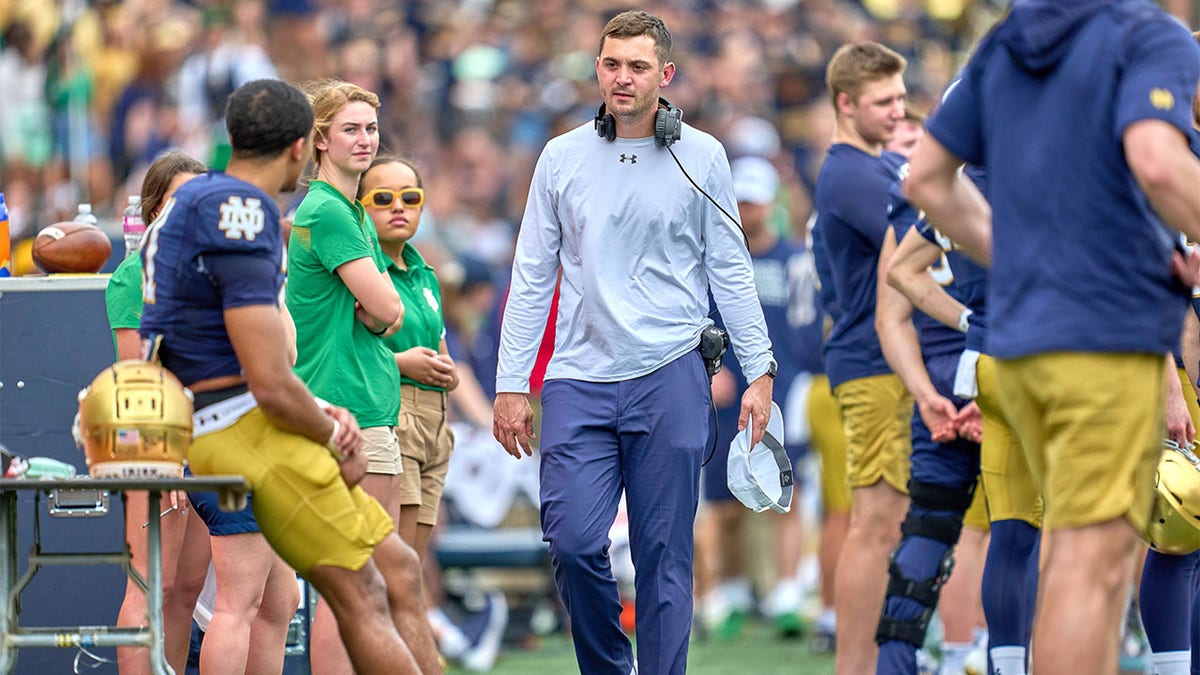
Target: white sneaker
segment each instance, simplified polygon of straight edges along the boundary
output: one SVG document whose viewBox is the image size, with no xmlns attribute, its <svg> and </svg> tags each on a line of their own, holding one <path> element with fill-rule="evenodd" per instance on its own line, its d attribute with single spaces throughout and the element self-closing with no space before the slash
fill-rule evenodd
<svg viewBox="0 0 1200 675">
<path fill-rule="evenodd" d="M 988 675 L 986 643 L 983 645 L 975 645 L 967 657 L 964 670 L 967 675 Z"/>
<path fill-rule="evenodd" d="M 470 641 L 458 626 L 454 624 L 440 607 L 436 607 L 428 611 L 428 616 L 438 642 L 439 652 L 448 659 L 458 659 L 471 645 Z"/>
<path fill-rule="evenodd" d="M 460 660 L 461 665 L 468 670 L 479 672 L 490 670 L 497 659 L 508 620 L 508 609 L 506 599 L 502 592 L 492 591 L 487 596 L 487 602 L 483 612 L 487 613 L 482 631 L 473 643 L 463 654 Z"/>
<path fill-rule="evenodd" d="M 794 579 L 785 579 L 779 581 L 761 604 L 760 608 L 763 614 L 769 617 L 774 618 L 784 614 L 798 614 L 803 599 L 801 585 Z"/>
</svg>

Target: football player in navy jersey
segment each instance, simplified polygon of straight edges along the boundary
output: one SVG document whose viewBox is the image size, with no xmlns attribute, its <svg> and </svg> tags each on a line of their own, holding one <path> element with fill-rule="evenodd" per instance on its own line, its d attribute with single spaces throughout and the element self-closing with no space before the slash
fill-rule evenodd
<svg viewBox="0 0 1200 675">
<path fill-rule="evenodd" d="M 199 176 L 179 190 L 152 226 L 143 249 L 145 306 L 140 331 L 155 356 L 195 393 L 194 441 L 189 454 L 189 466 L 197 475 L 242 474 L 254 492 L 253 509 L 262 532 L 277 553 L 328 598 L 355 668 L 361 672 L 441 672 L 421 600 L 417 555 L 400 541 L 386 512 L 357 485 L 367 468 L 358 425 L 346 410 L 317 401 L 289 367 L 283 322 L 278 309 L 284 278 L 282 237 L 275 197 L 281 190 L 292 190 L 305 164 L 313 122 L 313 110 L 302 92 L 278 80 L 258 80 L 242 86 L 229 97 L 226 119 L 233 151 L 227 170 Z"/>
<path fill-rule="evenodd" d="M 886 586 L 888 554 L 898 540 L 900 521 L 907 505 L 907 485 L 909 473 L 911 399 L 899 378 L 891 372 L 883 356 L 874 325 L 878 257 L 888 225 L 886 209 L 889 189 L 899 178 L 905 159 L 882 148 L 903 118 L 906 91 L 902 76 L 906 63 L 902 56 L 876 42 L 841 46 L 827 66 L 826 78 L 837 121 L 834 139 L 821 169 L 814 194 L 817 217 L 814 232 L 826 256 L 833 292 L 842 308 L 825 348 L 825 363 L 831 385 L 842 410 L 847 443 L 847 475 L 852 497 L 850 525 L 838 564 L 835 600 L 837 619 L 837 673 L 847 675 L 872 671 L 877 651 L 873 638 Z"/>
<path fill-rule="evenodd" d="M 1200 574 L 1200 550 L 1183 555 L 1172 555 L 1149 548 L 1145 559 L 1137 602 L 1156 675 L 1187 675 L 1192 672 L 1200 672 L 1200 622 L 1196 613 L 1198 609 L 1196 580 Z M 1200 405 L 1197 401 L 1197 370 L 1200 365 L 1200 323 L 1197 318 L 1200 307 L 1200 288 L 1192 287 L 1191 309 L 1185 313 L 1184 329 L 1166 373 L 1166 437 L 1182 447 L 1192 447 L 1200 420 Z M 1193 152 L 1200 150 L 1200 95 L 1200 88 L 1192 101 L 1193 132 L 1191 138 Z M 1181 244 L 1190 250 L 1194 245 L 1181 235 Z M 1193 37 L 1200 40 L 1200 33 L 1193 33 Z"/>
<path fill-rule="evenodd" d="M 986 491 L 991 533 L 983 575 L 982 599 L 988 627 L 989 655 L 994 665 L 1007 675 L 1025 674 L 1027 637 L 1030 629 L 1037 581 L 1037 544 L 1041 519 L 1041 499 L 1025 461 L 1023 450 L 1004 414 L 995 387 L 994 362 L 987 353 L 986 340 L 988 326 L 986 270 L 958 252 L 952 243 L 926 222 L 903 236 L 891 258 L 887 281 L 908 298 L 912 305 L 946 326 L 966 331 L 965 349 L 958 365 L 954 386 L 956 395 L 974 399 L 982 413 L 982 444 L 979 457 L 983 491 L 977 491 L 976 498 Z M 953 272 L 957 293 L 952 295 L 939 282 L 947 270 Z M 983 190 L 983 171 L 969 168 L 968 173 Z M 952 251 L 956 261 L 946 263 Z"/>
<path fill-rule="evenodd" d="M 955 376 L 965 344 L 965 324 L 953 329 L 914 309 L 910 300 L 887 283 L 897 241 L 926 226 L 904 197 L 897 182 L 893 189 L 888 213 L 893 227 L 886 235 L 880 259 L 876 325 L 885 357 L 913 396 L 916 408 L 912 418 L 912 476 L 909 482 L 910 508 L 902 529 L 903 534 L 889 564 L 890 583 L 876 638 L 880 645 L 877 673 L 909 673 L 917 671 L 916 652 L 924 643 L 926 628 L 953 567 L 954 552 L 968 507 L 972 504 L 979 473 L 979 438 L 960 432 L 964 413 L 972 411 L 978 419 L 978 408 L 954 393 Z M 967 264 L 962 254 L 952 250 L 943 254 L 936 269 L 927 272 L 959 302 L 972 292 L 971 285 L 985 281 L 981 269 Z M 970 631 L 965 645 L 959 645 L 955 657 L 964 658 L 970 646 Z M 978 270 L 979 274 L 956 274 Z"/>
<path fill-rule="evenodd" d="M 1092 3 L 1020 0 L 979 46 L 960 79 L 928 124 L 929 135 L 916 148 L 906 192 L 933 224 L 980 261 L 991 264 L 989 337 L 1002 403 L 1016 429 L 1045 501 L 1041 580 L 1032 641 L 1032 663 L 1039 672 L 1116 673 L 1118 637 L 1139 534 L 1147 526 L 1153 501 L 1153 475 L 1162 448 L 1164 357 L 1179 338 L 1186 298 L 1196 270 L 1174 251 L 1173 226 L 1195 239 L 1200 232 L 1200 163 L 1189 149 L 1190 105 L 1200 72 L 1200 49 L 1182 26 L 1150 2 Z M 987 199 L 957 171 L 964 161 L 982 166 L 988 173 Z"/>
</svg>

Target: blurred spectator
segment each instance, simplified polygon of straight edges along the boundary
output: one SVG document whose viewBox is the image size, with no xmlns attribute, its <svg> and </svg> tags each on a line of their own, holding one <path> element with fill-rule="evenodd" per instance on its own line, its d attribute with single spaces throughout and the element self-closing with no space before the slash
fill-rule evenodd
<svg viewBox="0 0 1200 675">
<path fill-rule="evenodd" d="M 483 126 L 472 126 L 459 131 L 451 140 L 446 170 L 456 200 L 453 211 L 438 220 L 439 234 L 444 244 L 457 255 L 471 254 L 493 267 L 495 271 L 502 271 L 510 264 L 517 226 L 507 216 L 508 212 L 505 189 L 508 176 L 503 150 L 491 132 Z"/>
<path fill-rule="evenodd" d="M 115 229 L 125 195 L 160 148 L 176 145 L 219 165 L 224 138 L 221 116 L 227 91 L 248 79 L 280 75 L 294 82 L 338 76 L 381 94 L 380 131 L 383 147 L 418 159 L 432 188 L 426 236 L 455 254 L 482 260 L 497 274 L 504 273 L 536 158 L 547 139 L 590 118 L 596 110 L 594 62 L 600 25 L 620 5 L 612 0 L 494 0 L 490 2 L 261 0 L 57 0 L 0 0 L 0 79 L 6 86 L 6 101 L 0 112 L 0 190 L 5 191 L 17 240 L 34 232 L 29 223 L 69 217 L 78 201 L 91 201 L 103 224 Z M 786 182 L 798 185 L 787 205 L 791 223 L 803 222 L 809 209 L 806 198 L 830 138 L 829 106 L 824 104 L 823 68 L 834 48 L 848 40 L 879 39 L 910 57 L 909 98 L 927 110 L 975 41 L 1002 8 L 996 0 L 762 0 L 737 2 L 653 0 L 646 6 L 673 25 L 682 75 L 672 84 L 671 101 L 686 111 L 686 120 L 726 141 L 731 157 L 750 153 L 770 158 Z M 1195 0 L 1171 0 L 1172 12 L 1193 19 Z"/>
<path fill-rule="evenodd" d="M 31 27 L 25 20 L 16 20 L 2 32 L 3 48 L 0 52 L 0 82 L 4 83 L 5 100 L 0 107 L 0 144 L 5 170 L 4 190 L 10 215 L 10 231 L 15 239 L 28 230 L 30 213 L 43 187 L 42 170 L 50 160 L 52 149 L 48 109 L 45 98 L 46 72 L 42 47 L 36 41 Z"/>
<path fill-rule="evenodd" d="M 252 80 L 277 77 L 276 70 L 263 46 L 256 42 L 261 26 L 254 26 L 254 8 L 262 3 L 241 0 L 234 5 L 238 8 L 238 23 L 234 24 L 234 14 L 224 6 L 216 5 L 206 8 L 203 14 L 203 32 L 200 37 L 200 49 L 184 61 L 178 75 L 178 98 L 181 130 L 180 146 L 191 155 L 207 159 L 210 166 L 223 167 L 228 158 L 224 122 L 225 103 L 230 93 L 243 84 Z"/>
<path fill-rule="evenodd" d="M 46 174 L 45 210 L 49 213 L 48 221 L 60 221 L 71 214 L 79 197 L 69 180 L 71 174 L 81 175 L 89 195 L 108 195 L 112 189 L 111 165 L 106 161 L 101 133 L 91 112 L 96 82 L 93 73 L 82 58 L 72 32 L 64 28 L 55 37 L 48 48 L 47 61 L 46 95 L 54 144 L 52 159 Z"/>
</svg>

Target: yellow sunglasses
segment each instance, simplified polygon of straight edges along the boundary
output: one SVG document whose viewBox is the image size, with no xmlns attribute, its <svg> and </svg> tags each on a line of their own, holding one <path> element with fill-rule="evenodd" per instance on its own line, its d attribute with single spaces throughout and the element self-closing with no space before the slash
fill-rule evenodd
<svg viewBox="0 0 1200 675">
<path fill-rule="evenodd" d="M 406 208 L 417 208 L 422 206 L 425 198 L 424 189 L 417 187 L 412 187 L 396 191 L 388 189 L 375 189 L 365 194 L 362 201 L 365 205 L 377 208 L 390 208 L 397 198 Z"/>
</svg>

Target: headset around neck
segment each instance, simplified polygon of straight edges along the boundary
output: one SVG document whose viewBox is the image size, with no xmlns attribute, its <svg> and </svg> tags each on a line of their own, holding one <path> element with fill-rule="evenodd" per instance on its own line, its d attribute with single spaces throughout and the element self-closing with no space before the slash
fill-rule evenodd
<svg viewBox="0 0 1200 675">
<path fill-rule="evenodd" d="M 683 110 L 676 107 L 664 98 L 659 97 L 659 106 L 656 112 L 654 130 L 654 137 L 656 145 L 663 146 L 669 146 L 681 138 Z M 616 137 L 616 125 L 614 116 L 607 112 L 605 103 L 601 103 L 594 120 L 594 126 L 599 136 L 609 141 L 613 141 Z"/>
</svg>

